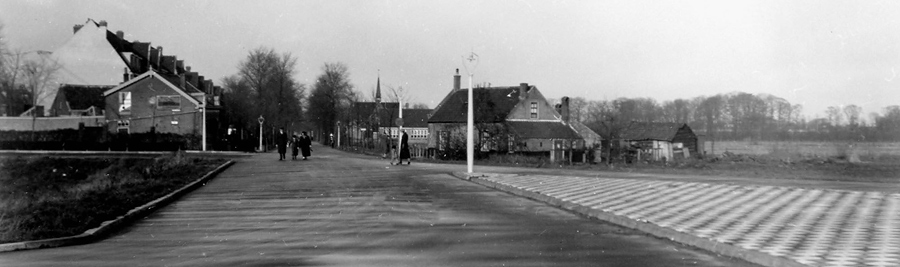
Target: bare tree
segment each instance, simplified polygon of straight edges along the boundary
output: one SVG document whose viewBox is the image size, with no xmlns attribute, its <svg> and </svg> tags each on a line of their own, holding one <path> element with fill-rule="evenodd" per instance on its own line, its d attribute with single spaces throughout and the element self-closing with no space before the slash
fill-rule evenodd
<svg viewBox="0 0 900 267">
<path fill-rule="evenodd" d="M 58 71 L 61 67 L 58 62 L 48 57 L 46 53 L 38 52 L 40 60 L 26 60 L 22 67 L 22 71 L 24 82 L 31 94 L 32 109 L 30 111 L 32 119 L 32 142 L 34 139 L 34 135 L 37 113 L 40 112 L 46 113 L 46 111 L 38 109 L 38 104 L 50 97 L 53 89 L 51 83 L 55 78 Z M 43 107 L 46 109 L 50 107 Z"/>
<path fill-rule="evenodd" d="M 325 63 L 322 68 L 323 73 L 318 76 L 309 97 L 308 119 L 316 121 L 319 132 L 321 138 L 326 134 L 335 132 L 336 123 L 345 117 L 349 118 L 350 114 L 346 112 L 351 108 L 352 100 L 357 98 L 349 78 L 349 74 L 347 66 L 340 62 L 336 63 Z"/>
</svg>

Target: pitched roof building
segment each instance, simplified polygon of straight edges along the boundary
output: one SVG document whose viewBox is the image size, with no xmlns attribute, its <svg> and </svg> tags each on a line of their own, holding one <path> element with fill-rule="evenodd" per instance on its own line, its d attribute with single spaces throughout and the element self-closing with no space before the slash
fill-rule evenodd
<svg viewBox="0 0 900 267">
<path fill-rule="evenodd" d="M 687 151 L 683 156 L 687 157 L 692 154 L 698 156 L 698 139 L 696 135 L 688 125 L 684 123 L 642 122 L 631 122 L 620 134 L 621 139 L 639 147 L 645 153 L 649 153 L 654 160 L 660 160 L 664 157 L 667 159 L 672 159 L 678 150 L 683 153 L 686 149 Z"/>
<path fill-rule="evenodd" d="M 476 142 L 480 151 L 529 151 L 533 152 L 559 150 L 583 146 L 583 139 L 548 102 L 537 87 L 523 83 L 518 86 L 498 87 L 485 87 L 472 89 L 473 99 L 473 117 L 477 130 Z M 454 79 L 454 88 L 435 109 L 428 121 L 431 134 L 430 145 L 438 150 L 457 149 L 466 140 L 455 140 L 464 137 L 467 121 L 468 89 L 459 89 L 459 76 L 458 69 Z"/>
<path fill-rule="evenodd" d="M 105 107 L 105 103 L 103 99 L 103 92 L 114 87 L 112 86 L 73 85 L 69 84 L 64 84 L 59 87 L 57 95 L 51 107 L 51 112 L 50 116 L 91 116 L 102 115 Z"/>
</svg>

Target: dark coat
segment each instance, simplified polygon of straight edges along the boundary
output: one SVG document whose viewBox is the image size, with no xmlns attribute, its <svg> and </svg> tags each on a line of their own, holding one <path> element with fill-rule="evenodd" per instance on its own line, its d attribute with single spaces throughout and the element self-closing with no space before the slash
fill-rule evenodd
<svg viewBox="0 0 900 267">
<path fill-rule="evenodd" d="M 278 149 L 278 153 L 283 154 L 287 153 L 286 152 L 288 138 L 286 133 L 278 133 L 276 136 L 276 144 Z"/>
<path fill-rule="evenodd" d="M 408 135 L 404 132 L 402 135 L 400 145 L 400 153 L 399 158 L 402 159 L 409 159 L 410 157 L 410 153 L 408 143 Z"/>
<path fill-rule="evenodd" d="M 298 155 L 299 149 L 299 138 L 298 138 L 295 136 L 292 137 L 291 146 L 290 144 L 292 151 L 292 156 L 296 157 Z"/>
<path fill-rule="evenodd" d="M 311 141 L 310 137 L 306 136 L 301 136 L 299 139 L 299 146 L 303 157 L 309 157 L 311 154 Z"/>
</svg>

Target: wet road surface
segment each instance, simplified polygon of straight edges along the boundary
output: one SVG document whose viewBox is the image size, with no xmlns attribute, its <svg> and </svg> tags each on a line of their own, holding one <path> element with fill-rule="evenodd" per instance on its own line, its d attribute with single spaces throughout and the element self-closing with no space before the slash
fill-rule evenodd
<svg viewBox="0 0 900 267">
<path fill-rule="evenodd" d="M 237 163 L 207 184 L 176 202 L 100 242 L 79 246 L 4 253 L 0 254 L 0 266 L 756 266 L 737 259 L 730 259 L 571 213 L 454 178 L 447 174 L 451 171 L 464 171 L 466 166 L 416 163 L 409 166 L 389 166 L 385 160 L 318 147 L 309 161 L 277 161 L 277 154 L 272 153 L 237 159 Z"/>
</svg>

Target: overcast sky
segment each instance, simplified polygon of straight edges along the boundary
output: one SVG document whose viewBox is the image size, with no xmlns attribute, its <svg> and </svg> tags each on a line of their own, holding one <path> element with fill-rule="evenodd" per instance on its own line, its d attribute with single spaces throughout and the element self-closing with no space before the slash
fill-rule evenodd
<svg viewBox="0 0 900 267">
<path fill-rule="evenodd" d="M 861 106 L 865 115 L 891 105 L 900 105 L 900 7 L 899 1 L 524 1 L 118 1 L 0 1 L 0 17 L 8 43 L 14 48 L 54 50 L 72 36 L 72 26 L 90 19 L 108 21 L 110 31 L 124 30 L 127 40 L 150 41 L 218 83 L 225 76 L 232 75 L 250 50 L 263 45 L 298 57 L 297 80 L 311 86 L 325 62 L 344 62 L 349 68 L 353 85 L 368 97 L 380 69 L 382 85 L 402 86 L 409 91 L 412 101 L 434 106 L 451 90 L 454 68 L 466 73 L 460 57 L 474 50 L 482 61 L 475 71 L 475 82 L 509 87 L 524 82 L 537 86 L 549 98 L 568 96 L 599 100 L 623 97 L 651 97 L 660 102 L 736 91 L 771 94 L 803 106 L 808 119 L 824 115 L 825 107 L 855 104 Z"/>
</svg>

